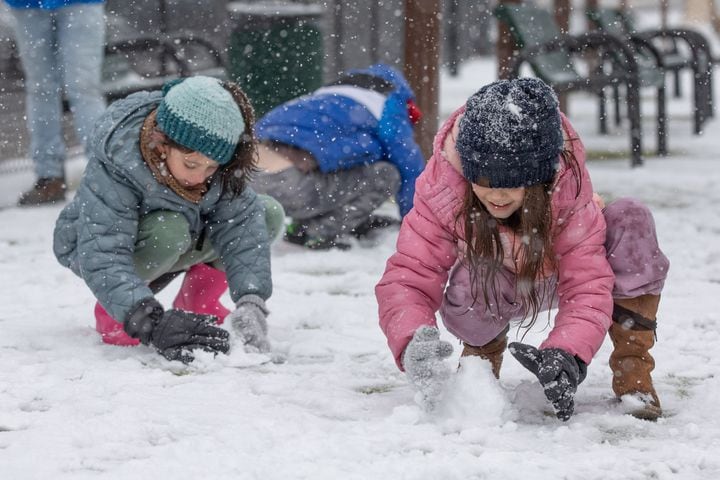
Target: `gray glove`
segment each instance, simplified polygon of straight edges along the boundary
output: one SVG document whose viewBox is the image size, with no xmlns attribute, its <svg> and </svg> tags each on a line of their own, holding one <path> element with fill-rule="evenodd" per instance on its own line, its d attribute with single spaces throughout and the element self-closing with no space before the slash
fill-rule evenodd
<svg viewBox="0 0 720 480">
<path fill-rule="evenodd" d="M 453 348 L 449 342 L 439 339 L 440 333 L 436 327 L 424 326 L 416 330 L 411 340 L 408 344 L 402 356 L 402 363 L 409 381 L 420 395 L 420 404 L 428 411 L 434 410 L 441 396 L 444 387 L 452 372 L 450 365 L 443 361 L 452 354 Z"/>
<path fill-rule="evenodd" d="M 256 351 L 262 353 L 266 353 L 270 351 L 270 344 L 267 338 L 267 324 L 266 317 L 269 312 L 266 307 L 263 299 L 259 296 L 250 294 L 241 297 L 237 304 L 236 310 L 230 313 L 228 317 L 235 331 L 241 339 L 247 351 Z"/>
</svg>

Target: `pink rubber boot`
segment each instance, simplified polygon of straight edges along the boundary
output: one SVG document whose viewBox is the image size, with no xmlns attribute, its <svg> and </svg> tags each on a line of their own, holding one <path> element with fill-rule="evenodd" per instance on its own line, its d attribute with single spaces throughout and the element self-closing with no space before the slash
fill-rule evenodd
<svg viewBox="0 0 720 480">
<path fill-rule="evenodd" d="M 203 314 L 218 316 L 218 324 L 222 324 L 225 317 L 231 312 L 220 303 L 220 298 L 228 288 L 227 280 L 225 273 L 205 264 L 195 264 L 186 273 L 182 285 L 173 303 L 173 308 Z"/>
<path fill-rule="evenodd" d="M 138 339 L 135 339 L 126 334 L 121 323 L 114 320 L 97 301 L 94 311 L 96 322 L 96 329 L 101 335 L 102 341 L 107 344 L 122 346 L 135 346 L 140 343 Z"/>
</svg>

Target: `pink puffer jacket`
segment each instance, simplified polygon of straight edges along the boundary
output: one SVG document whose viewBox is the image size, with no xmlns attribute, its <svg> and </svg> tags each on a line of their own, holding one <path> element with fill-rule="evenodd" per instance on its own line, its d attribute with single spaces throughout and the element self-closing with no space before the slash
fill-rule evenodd
<svg viewBox="0 0 720 480">
<path fill-rule="evenodd" d="M 417 181 L 413 208 L 404 219 L 397 242 L 397 251 L 388 260 L 385 272 L 375 290 L 379 306 L 380 325 L 385 334 L 398 366 L 402 369 L 400 357 L 416 329 L 424 325 L 436 326 L 435 314 L 441 305 L 449 271 L 457 260 L 459 249 L 455 227 L 467 183 L 463 176 L 453 137 L 449 134 L 458 118 L 464 111 L 464 107 L 456 111 L 446 122 L 435 137 L 433 156 Z M 575 174 L 561 162 L 552 197 L 552 210 L 554 223 L 553 248 L 558 259 L 557 272 L 558 313 L 551 331 L 540 348 L 560 348 L 580 358 L 588 364 L 599 348 L 610 325 L 614 276 L 607 259 L 604 245 L 606 229 L 605 221 L 586 168 L 584 147 L 569 121 L 563 116 L 562 121 L 567 147 L 572 150 L 578 162 L 582 178 L 580 192 L 577 196 L 577 182 Z"/>
</svg>

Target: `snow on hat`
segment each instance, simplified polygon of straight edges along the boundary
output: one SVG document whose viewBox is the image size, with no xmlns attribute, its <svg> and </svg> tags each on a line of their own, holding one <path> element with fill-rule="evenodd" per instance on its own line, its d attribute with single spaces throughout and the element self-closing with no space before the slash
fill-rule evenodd
<svg viewBox="0 0 720 480">
<path fill-rule="evenodd" d="M 164 96 L 157 110 L 157 123 L 162 132 L 175 142 L 185 147 L 198 152 L 221 164 L 227 163 L 232 157 L 241 135 L 245 129 L 245 123 L 241 112 L 231 93 L 227 91 L 217 79 L 203 76 L 197 76 L 170 82 L 163 87 Z"/>
<path fill-rule="evenodd" d="M 486 85 L 467 100 L 465 113 L 460 122 L 456 145 L 461 160 L 464 177 L 475 184 L 481 179 L 488 179 L 490 188 L 515 188 L 542 183 L 552 180 L 557 169 L 559 156 L 563 146 L 563 139 L 558 101 L 554 91 L 540 80 L 533 78 L 522 78 L 510 80 L 502 80 Z"/>
</svg>

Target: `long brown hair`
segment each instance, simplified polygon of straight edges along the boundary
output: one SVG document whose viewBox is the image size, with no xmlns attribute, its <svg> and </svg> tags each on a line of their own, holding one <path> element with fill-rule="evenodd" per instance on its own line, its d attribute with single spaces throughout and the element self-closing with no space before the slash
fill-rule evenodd
<svg viewBox="0 0 720 480">
<path fill-rule="evenodd" d="M 234 196 L 241 194 L 246 185 L 248 177 L 257 171 L 257 152 L 254 131 L 255 117 L 253 108 L 247 96 L 237 84 L 226 80 L 222 85 L 232 95 L 242 114 L 245 124 L 245 131 L 242 133 L 232 157 L 228 164 L 222 166 L 218 173 L 220 177 L 223 190 L 227 190 Z"/>
<path fill-rule="evenodd" d="M 526 187 L 522 205 L 509 218 L 501 220 L 492 216 L 475 194 L 471 183 L 467 182 L 462 208 L 456 218 L 456 224 L 462 225 L 465 238 L 457 238 L 466 245 L 464 261 L 469 270 L 473 304 L 477 303 L 478 295 L 481 290 L 486 307 L 493 316 L 499 316 L 499 300 L 496 288 L 496 276 L 502 268 L 505 254 L 501 240 L 500 227 L 505 226 L 511 229 L 521 241 L 519 249 L 519 260 L 516 266 L 515 301 L 520 303 L 525 311 L 519 328 L 529 328 L 534 325 L 547 295 L 553 296 L 555 292 L 549 292 L 545 289 L 539 290 L 536 282 L 546 268 L 556 269 L 557 261 L 552 252 L 553 230 L 551 203 L 555 180 Z M 562 161 L 572 172 L 576 180 L 576 198 L 579 194 L 581 186 L 581 170 L 572 151 L 566 148 L 561 153 Z"/>
</svg>

